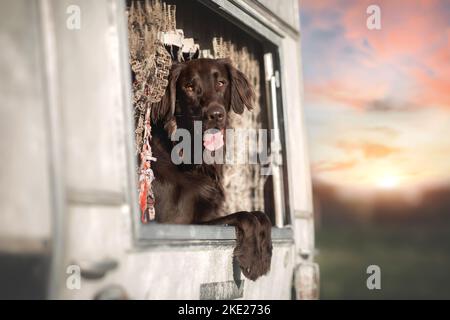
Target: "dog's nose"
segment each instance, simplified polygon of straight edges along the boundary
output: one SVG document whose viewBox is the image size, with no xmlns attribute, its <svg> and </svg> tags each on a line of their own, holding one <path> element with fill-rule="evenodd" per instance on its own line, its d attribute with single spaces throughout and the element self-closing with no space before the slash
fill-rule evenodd
<svg viewBox="0 0 450 320">
<path fill-rule="evenodd" d="M 223 107 L 218 105 L 214 105 L 214 106 L 209 107 L 207 111 L 207 116 L 208 120 L 213 120 L 217 122 L 219 122 L 223 120 L 225 115 L 225 111 Z"/>
</svg>

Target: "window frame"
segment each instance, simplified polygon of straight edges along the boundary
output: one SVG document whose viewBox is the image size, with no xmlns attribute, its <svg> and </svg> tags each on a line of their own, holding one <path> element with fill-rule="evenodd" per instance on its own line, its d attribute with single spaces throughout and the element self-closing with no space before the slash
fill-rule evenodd
<svg viewBox="0 0 450 320">
<path fill-rule="evenodd" d="M 132 187 L 136 185 L 134 147 L 133 127 L 131 101 L 124 104 L 126 108 L 124 112 L 128 128 L 126 135 L 128 170 L 128 176 L 130 188 L 127 192 L 127 198 L 129 199 L 133 238 L 136 247 L 143 247 L 163 245 L 233 245 L 236 239 L 235 228 L 230 226 L 161 224 L 154 222 L 147 224 L 141 224 L 136 193 Z M 245 1 L 201 0 L 195 0 L 234 23 L 238 22 L 240 27 L 244 29 L 257 39 L 267 42 L 276 48 L 277 59 L 282 56 L 283 48 L 282 44 L 283 32 L 273 21 L 269 21 L 260 14 L 247 5 Z M 284 222 L 283 227 L 272 227 L 272 239 L 274 243 L 281 243 L 294 244 L 294 232 L 291 224 L 292 216 L 286 196 L 282 201 L 284 205 Z M 122 41 L 125 47 L 121 49 L 123 56 L 128 57 L 127 24 L 124 18 L 123 24 Z M 285 106 L 281 92 L 277 90 L 278 116 L 284 116 Z M 287 144 L 285 140 L 282 146 L 283 166 L 287 166 L 287 160 L 285 149 Z M 127 95 L 131 97 L 131 81 L 125 81 Z M 282 174 L 281 183 L 286 187 L 288 180 L 286 176 Z M 286 130 L 284 124 L 280 129 L 282 137 Z M 128 58 L 125 62 L 123 67 L 128 67 Z M 131 71 L 125 70 L 124 74 L 129 75 Z M 291 33 L 296 31 L 286 30 Z M 281 82 L 280 88 L 284 87 Z M 276 70 L 282 72 L 284 70 Z"/>
</svg>

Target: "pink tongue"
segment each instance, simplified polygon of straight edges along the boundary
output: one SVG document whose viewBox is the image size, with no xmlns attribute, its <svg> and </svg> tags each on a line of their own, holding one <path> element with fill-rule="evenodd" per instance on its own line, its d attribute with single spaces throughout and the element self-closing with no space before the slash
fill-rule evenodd
<svg viewBox="0 0 450 320">
<path fill-rule="evenodd" d="M 222 132 L 218 131 L 213 133 L 210 131 L 206 133 L 205 133 L 203 137 L 203 144 L 206 149 L 210 151 L 214 151 L 220 148 L 224 145 L 223 136 Z"/>
</svg>

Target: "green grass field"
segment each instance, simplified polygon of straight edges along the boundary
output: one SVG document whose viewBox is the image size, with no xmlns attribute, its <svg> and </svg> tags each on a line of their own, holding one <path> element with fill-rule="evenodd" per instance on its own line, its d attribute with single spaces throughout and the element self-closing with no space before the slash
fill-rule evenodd
<svg viewBox="0 0 450 320">
<path fill-rule="evenodd" d="M 316 259 L 320 265 L 321 275 L 321 299 L 450 299 L 450 229 L 449 225 L 441 226 L 370 226 L 350 225 L 348 226 L 329 226 L 318 228 L 316 235 L 317 247 L 319 251 Z M 369 290 L 366 286 L 366 281 L 369 276 L 366 272 L 366 267 L 373 264 L 380 266 L 381 270 L 381 290 Z"/>
</svg>

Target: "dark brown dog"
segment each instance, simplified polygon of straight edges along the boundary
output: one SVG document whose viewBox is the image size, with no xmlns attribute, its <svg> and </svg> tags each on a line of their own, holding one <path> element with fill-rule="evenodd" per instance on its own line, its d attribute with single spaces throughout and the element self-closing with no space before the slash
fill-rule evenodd
<svg viewBox="0 0 450 320">
<path fill-rule="evenodd" d="M 153 134 L 152 145 L 153 153 L 157 159 L 153 166 L 156 179 L 153 186 L 156 200 L 157 221 L 164 223 L 197 224 L 222 224 L 236 226 L 237 244 L 234 253 L 244 275 L 252 281 L 269 272 L 272 253 L 271 230 L 271 222 L 263 212 L 241 212 L 225 215 L 222 208 L 225 198 L 222 182 L 222 166 L 218 164 L 192 164 L 193 162 L 175 165 L 171 159 L 171 154 L 175 143 L 169 138 L 178 128 L 186 129 L 194 136 L 194 120 L 202 121 L 202 132 L 209 129 L 216 129 L 222 131 L 226 128 L 229 111 L 242 114 L 245 108 L 251 109 L 255 98 L 253 89 L 244 74 L 232 66 L 228 59 L 199 59 L 177 64 L 172 67 L 166 92 L 160 103 L 156 104 L 152 107 Z"/>
</svg>

